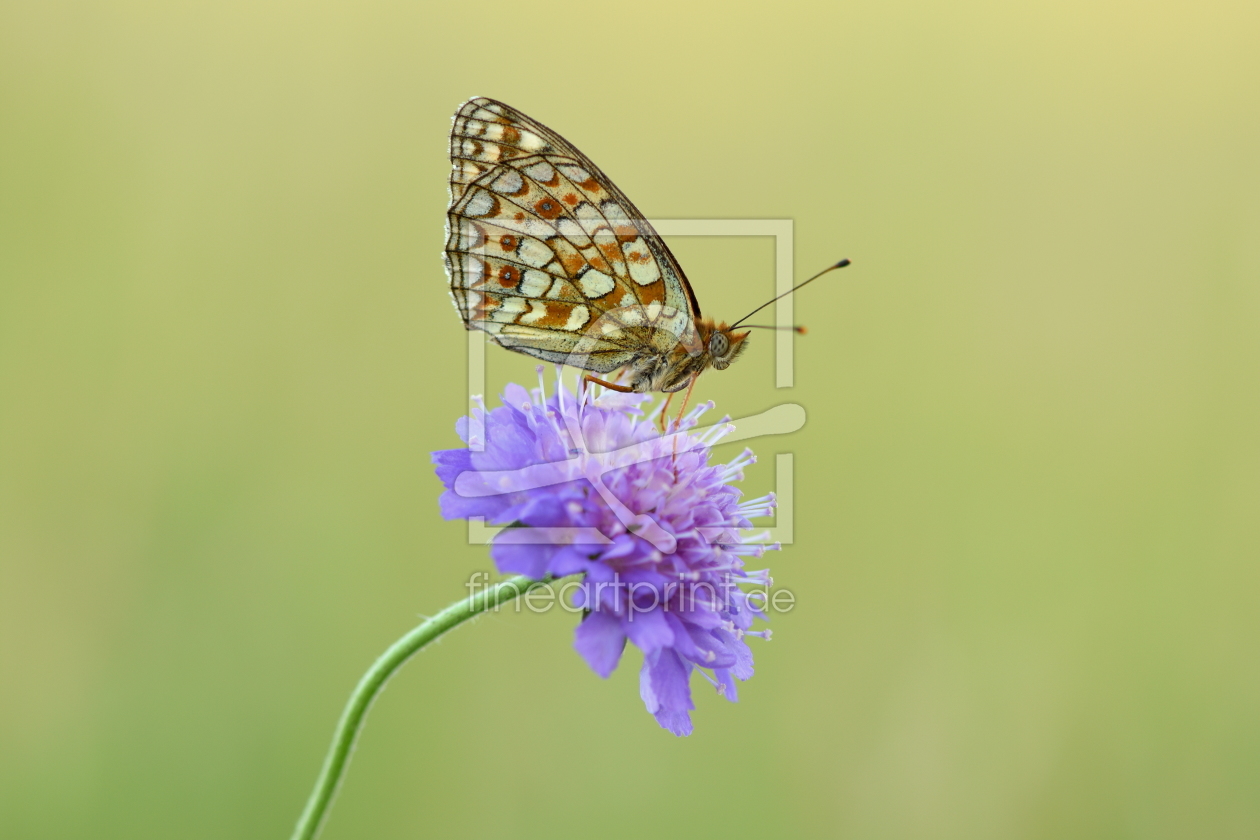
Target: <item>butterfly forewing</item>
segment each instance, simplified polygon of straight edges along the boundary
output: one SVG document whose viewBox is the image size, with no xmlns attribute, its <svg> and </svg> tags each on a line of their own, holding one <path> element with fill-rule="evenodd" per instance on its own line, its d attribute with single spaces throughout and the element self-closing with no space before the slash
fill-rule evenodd
<svg viewBox="0 0 1260 840">
<path fill-rule="evenodd" d="M 475 97 L 457 111 L 451 136 L 451 195 L 445 256 L 453 298 L 467 327 L 488 331 L 500 345 L 549 361 L 564 362 L 604 374 L 628 364 L 637 357 L 662 355 L 680 343 L 693 345 L 699 309 L 686 278 L 662 240 L 623 193 L 579 151 L 553 131 L 500 102 Z"/>
</svg>

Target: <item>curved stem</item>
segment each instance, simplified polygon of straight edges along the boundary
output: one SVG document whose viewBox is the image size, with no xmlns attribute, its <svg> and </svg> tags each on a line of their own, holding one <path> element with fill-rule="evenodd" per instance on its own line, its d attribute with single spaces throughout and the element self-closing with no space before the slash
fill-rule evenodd
<svg viewBox="0 0 1260 840">
<path fill-rule="evenodd" d="M 390 678 L 409 658 L 434 639 L 475 615 L 510 601 L 550 580 L 535 580 L 521 575 L 500 582 L 453 603 L 406 634 L 387 649 L 372 665 L 356 686 L 340 718 L 318 779 L 292 836 L 292 840 L 312 840 L 317 836 L 337 791 L 364 719 L 373 702 Z"/>
</svg>

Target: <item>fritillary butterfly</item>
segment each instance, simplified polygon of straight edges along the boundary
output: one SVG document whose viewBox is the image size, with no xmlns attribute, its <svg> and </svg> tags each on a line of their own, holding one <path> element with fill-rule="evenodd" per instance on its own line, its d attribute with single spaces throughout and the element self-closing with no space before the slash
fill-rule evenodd
<svg viewBox="0 0 1260 840">
<path fill-rule="evenodd" d="M 748 330 L 702 317 L 699 303 L 680 265 L 652 226 L 607 176 L 573 145 L 546 126 L 503 103 L 478 96 L 462 104 L 456 113 L 449 143 L 452 168 L 444 259 L 454 301 L 467 329 L 483 329 L 498 345 L 547 361 L 568 364 L 600 375 L 622 371 L 616 382 L 587 378 L 621 391 L 673 393 L 687 387 L 706 368 L 725 369 L 745 350 Z"/>
</svg>

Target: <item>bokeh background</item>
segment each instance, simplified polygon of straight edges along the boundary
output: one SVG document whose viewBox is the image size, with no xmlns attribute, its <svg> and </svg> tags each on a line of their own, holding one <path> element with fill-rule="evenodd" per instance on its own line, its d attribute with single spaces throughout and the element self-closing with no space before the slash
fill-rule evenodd
<svg viewBox="0 0 1260 840">
<path fill-rule="evenodd" d="M 790 400 L 810 413 L 799 434 L 762 441 L 746 490 L 769 490 L 773 453 L 796 452 L 796 542 L 771 559 L 777 583 L 798 595 L 734 706 L 697 683 L 696 734 L 678 740 L 657 727 L 638 699 L 636 652 L 604 683 L 571 651 L 572 615 L 499 614 L 462 629 L 409 664 L 376 706 L 324 836 L 361 837 L 1237 838 L 1260 837 L 1260 516 L 1260 11 L 1248 2 L 881 2 L 738 4 L 111 2 L 5 3 L 0 13 L 0 827 L 4 838 L 287 838 L 349 690 L 372 658 L 418 619 L 456 598 L 488 555 L 438 515 L 429 451 L 456 445 L 453 422 L 465 409 L 465 341 L 441 269 L 450 113 L 471 94 L 499 97 L 556 128 L 592 156 L 651 217 L 793 218 L 799 277 L 847 255 L 855 265 L 802 294 L 795 389 L 774 389 L 772 343 L 763 334 L 736 368 L 704 378 L 698 394 L 738 417 Z M 678 238 L 672 243 L 710 313 L 736 317 L 762 301 L 774 281 L 771 239 Z M 490 390 L 533 376 L 531 360 L 490 349 Z"/>
</svg>

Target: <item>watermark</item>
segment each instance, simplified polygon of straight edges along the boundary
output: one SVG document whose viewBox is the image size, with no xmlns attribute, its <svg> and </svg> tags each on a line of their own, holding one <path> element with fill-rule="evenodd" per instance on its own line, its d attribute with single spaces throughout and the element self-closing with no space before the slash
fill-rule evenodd
<svg viewBox="0 0 1260 840">
<path fill-rule="evenodd" d="M 625 615 L 629 621 L 634 621 L 636 615 L 659 610 L 687 615 L 697 610 L 716 611 L 731 611 L 733 598 L 739 598 L 753 611 L 765 614 L 790 612 L 796 607 L 796 595 L 789 589 L 775 586 L 768 580 L 742 586 L 732 578 L 718 583 L 707 580 L 671 580 L 660 584 L 642 581 L 623 581 L 617 572 L 610 581 L 571 579 L 519 586 L 511 581 L 496 580 L 489 572 L 473 572 L 466 584 L 470 605 L 479 593 L 501 586 L 516 590 L 516 595 L 486 610 L 497 613 L 510 602 L 513 612 L 547 613 L 557 608 L 565 612 L 581 614 L 597 609 Z"/>
<path fill-rule="evenodd" d="M 660 265 L 644 259 L 643 236 L 727 236 L 772 238 L 775 251 L 775 271 L 765 297 L 777 299 L 774 315 L 775 388 L 790 388 L 794 382 L 794 348 L 792 279 L 793 223 L 791 219 L 692 219 L 560 218 L 551 223 L 531 216 L 517 220 L 500 217 L 484 220 L 484 226 L 504 229 L 506 235 L 487 235 L 481 220 L 464 220 L 477 230 L 462 232 L 461 249 L 470 256 L 459 268 L 465 313 L 489 301 L 478 289 L 510 284 L 515 292 L 478 320 L 486 328 L 468 330 L 468 398 L 486 393 L 486 346 L 491 340 L 518 349 L 531 342 L 512 333 L 544 319 L 549 299 L 564 302 L 574 323 L 572 346 L 552 359 L 584 372 L 592 370 L 591 356 L 607 350 L 606 340 L 633 330 L 649 330 L 659 351 L 653 358 L 634 357 L 622 366 L 628 381 L 651 386 L 648 390 L 670 392 L 686 387 L 708 351 L 715 362 L 729 345 L 718 332 L 704 345 L 689 314 L 658 301 L 605 308 L 595 306 L 595 300 L 612 299 L 614 283 L 608 261 L 625 259 L 631 281 L 643 287 L 660 286 Z M 650 446 L 636 445 L 612 453 L 590 452 L 571 418 L 564 417 L 585 477 L 625 528 L 668 555 L 674 551 L 674 537 L 649 515 L 630 512 L 604 485 L 602 475 L 657 456 Z M 494 495 L 561 484 L 575 478 L 568 460 L 515 470 L 463 472 L 456 481 L 454 491 L 464 497 Z M 468 517 L 469 544 L 509 541 L 559 545 L 609 545 L 612 540 L 595 528 L 502 528 L 487 526 L 482 517 Z M 731 421 L 723 444 L 791 433 L 805 425 L 805 409 L 797 403 L 782 403 L 756 415 Z M 785 545 L 794 542 L 793 453 L 775 455 L 774 524 L 768 527 L 767 539 Z M 588 243 L 592 252 L 572 254 L 581 268 L 568 281 L 546 271 L 548 261 L 562 254 L 545 243 L 558 238 L 567 243 Z M 487 431 L 480 416 L 470 417 L 469 449 L 484 451 Z M 568 300 L 559 290 L 565 283 L 591 297 L 590 306 Z M 689 448 L 713 426 L 677 433 L 678 442 Z"/>
</svg>

